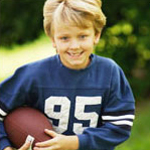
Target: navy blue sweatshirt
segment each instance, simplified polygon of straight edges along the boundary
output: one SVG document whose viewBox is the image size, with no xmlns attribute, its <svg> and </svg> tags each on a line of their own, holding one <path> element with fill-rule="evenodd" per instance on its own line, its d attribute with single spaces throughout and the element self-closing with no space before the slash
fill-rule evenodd
<svg viewBox="0 0 150 150">
<path fill-rule="evenodd" d="M 95 55 L 91 55 L 91 63 L 87 68 L 79 70 L 74 70 L 66 68 L 60 61 L 59 55 L 54 56 L 32 63 L 23 66 L 17 69 L 13 75 L 0 84 L 0 150 L 2 150 L 8 146 L 12 146 L 7 137 L 3 124 L 3 120 L 10 111 L 18 107 L 26 105 L 38 109 L 46 115 L 49 120 L 53 125 L 54 130 L 58 133 L 66 135 L 77 135 L 79 139 L 79 150 L 113 150 L 116 146 L 129 138 L 131 130 L 133 124 L 135 104 L 132 92 L 128 82 L 122 70 L 113 60 Z"/>
</svg>

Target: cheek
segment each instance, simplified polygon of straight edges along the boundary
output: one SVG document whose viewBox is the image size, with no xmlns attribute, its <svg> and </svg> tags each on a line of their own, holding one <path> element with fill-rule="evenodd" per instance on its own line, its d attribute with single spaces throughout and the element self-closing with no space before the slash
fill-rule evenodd
<svg viewBox="0 0 150 150">
<path fill-rule="evenodd" d="M 89 50 L 93 50 L 94 46 L 94 41 L 91 39 L 88 40 L 82 44 L 82 47 L 85 49 Z"/>
<path fill-rule="evenodd" d="M 66 50 L 65 49 L 67 48 L 67 45 L 63 43 L 63 45 L 61 42 L 57 42 L 56 45 L 57 52 L 58 51 L 62 52 Z"/>
</svg>

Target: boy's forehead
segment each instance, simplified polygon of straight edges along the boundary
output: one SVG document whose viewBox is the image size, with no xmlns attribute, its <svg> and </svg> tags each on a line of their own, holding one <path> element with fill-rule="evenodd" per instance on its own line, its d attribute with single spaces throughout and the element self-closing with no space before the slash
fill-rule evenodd
<svg viewBox="0 0 150 150">
<path fill-rule="evenodd" d="M 84 28 L 82 26 L 70 25 L 62 24 L 58 24 L 54 26 L 54 33 L 57 33 L 55 32 L 59 33 L 63 33 L 66 34 L 64 33 L 78 32 L 87 32 L 89 29 L 91 32 L 91 29 L 94 29 L 92 25 L 88 27 Z"/>
<path fill-rule="evenodd" d="M 78 25 L 74 23 L 70 22 L 62 22 L 62 21 L 58 23 L 54 22 L 53 26 L 54 24 L 54 30 L 58 30 L 56 31 L 61 30 L 61 31 L 64 30 L 64 31 L 67 30 L 75 29 L 82 30 L 87 29 L 94 28 L 93 25 L 93 23 L 89 21 L 86 23 L 85 22 L 85 26 L 81 25 Z"/>
</svg>

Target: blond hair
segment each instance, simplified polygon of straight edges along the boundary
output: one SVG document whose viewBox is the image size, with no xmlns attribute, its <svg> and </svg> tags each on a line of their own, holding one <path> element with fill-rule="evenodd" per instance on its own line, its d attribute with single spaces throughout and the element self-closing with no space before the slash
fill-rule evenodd
<svg viewBox="0 0 150 150">
<path fill-rule="evenodd" d="M 52 37 L 53 36 L 54 26 L 55 23 L 59 24 L 64 23 L 67 25 L 67 24 L 85 28 L 90 26 L 92 22 L 95 32 L 95 33 L 99 33 L 105 25 L 106 23 L 106 18 L 101 9 L 102 2 L 100 1 L 102 0 L 47 0 L 44 5 L 43 13 L 44 17 L 44 29 L 46 34 L 50 37 Z"/>
</svg>

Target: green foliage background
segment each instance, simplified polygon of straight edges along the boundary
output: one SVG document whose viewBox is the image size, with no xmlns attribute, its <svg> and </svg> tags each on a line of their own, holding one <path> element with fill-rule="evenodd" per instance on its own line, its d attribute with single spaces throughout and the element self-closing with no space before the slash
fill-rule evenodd
<svg viewBox="0 0 150 150">
<path fill-rule="evenodd" d="M 35 39 L 40 35 L 43 30 L 43 5 L 45 0 L 1 0 L 0 3 L 0 37 L 1 35 L 0 45 L 6 46 L 10 46 L 15 43 L 20 44 L 27 43 L 25 42 L 31 41 Z"/>
<path fill-rule="evenodd" d="M 139 99 L 144 98 L 150 97 L 150 77 L 149 79 L 150 73 L 150 17 L 150 4 L 149 0 L 142 0 L 144 1 L 136 0 L 102 0 L 103 4 L 102 6 L 103 10 L 106 15 L 107 19 L 107 24 L 103 31 L 102 36 L 99 43 L 95 49 L 96 54 L 112 58 L 122 67 L 129 81 L 134 92 L 135 97 Z M 10 47 L 15 44 L 23 44 L 36 39 L 43 33 L 43 17 L 42 13 L 45 0 L 0 0 L 0 35 L 1 37 L 0 42 L 0 46 Z"/>
<path fill-rule="evenodd" d="M 149 10 L 150 2 L 147 0 L 142 1 L 136 0 L 120 0 L 122 1 L 116 0 L 112 1 L 108 0 L 103 0 L 103 10 L 107 17 L 107 25 L 103 32 L 102 38 L 96 48 L 96 54 L 106 56 L 113 58 L 123 69 L 125 73 L 128 78 L 134 92 L 136 98 L 140 99 L 142 97 L 150 97 L 150 65 L 150 20 L 149 22 L 150 16 L 150 8 Z"/>
</svg>

